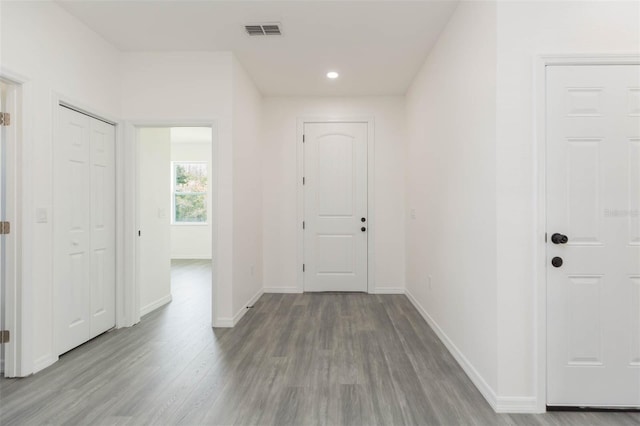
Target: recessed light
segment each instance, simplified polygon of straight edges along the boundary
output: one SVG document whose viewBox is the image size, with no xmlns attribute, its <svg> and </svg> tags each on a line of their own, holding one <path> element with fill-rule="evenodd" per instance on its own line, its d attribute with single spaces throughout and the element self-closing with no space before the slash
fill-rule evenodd
<svg viewBox="0 0 640 426">
<path fill-rule="evenodd" d="M 330 79 L 335 79 L 339 77 L 339 76 L 338 72 L 333 71 L 329 71 L 326 76 Z"/>
</svg>

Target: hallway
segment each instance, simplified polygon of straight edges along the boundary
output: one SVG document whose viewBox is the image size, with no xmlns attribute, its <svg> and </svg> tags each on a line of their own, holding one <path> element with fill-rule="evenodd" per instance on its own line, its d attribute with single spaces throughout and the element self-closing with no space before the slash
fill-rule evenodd
<svg viewBox="0 0 640 426">
<path fill-rule="evenodd" d="M 590 425 L 603 424 L 640 425 L 640 414 L 620 413 L 550 413 L 543 415 L 496 415 L 404 295 L 330 294 L 265 294 L 234 329 L 210 329 L 210 269 L 208 261 L 174 261 L 172 268 L 173 302 L 146 316 L 136 326 L 107 333 L 64 355 L 58 363 L 34 376 L 23 379 L 4 379 L 0 381 L 0 424 L 181 424 L 296 425 L 311 424 L 370 425 L 435 424 L 450 425 Z"/>
</svg>

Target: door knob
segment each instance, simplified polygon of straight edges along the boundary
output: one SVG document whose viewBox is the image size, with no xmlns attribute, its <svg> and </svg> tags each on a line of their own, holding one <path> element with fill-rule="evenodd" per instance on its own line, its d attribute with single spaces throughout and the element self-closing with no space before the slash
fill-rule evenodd
<svg viewBox="0 0 640 426">
<path fill-rule="evenodd" d="M 558 233 L 554 233 L 551 237 L 551 239 L 552 243 L 557 244 L 566 244 L 568 241 L 568 237 L 565 235 Z"/>
<path fill-rule="evenodd" d="M 560 257 L 554 257 L 551 262 L 554 267 L 558 268 L 562 266 L 563 264 L 563 259 Z"/>
<path fill-rule="evenodd" d="M 366 231 L 366 227 L 361 227 L 361 231 L 364 232 Z"/>
</svg>

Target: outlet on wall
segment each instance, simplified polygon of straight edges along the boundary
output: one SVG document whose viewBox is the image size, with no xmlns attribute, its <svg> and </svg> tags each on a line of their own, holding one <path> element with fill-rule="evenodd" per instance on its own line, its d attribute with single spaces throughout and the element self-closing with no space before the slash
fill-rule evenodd
<svg viewBox="0 0 640 426">
<path fill-rule="evenodd" d="M 253 276 L 254 276 L 255 269 L 254 265 L 251 265 L 250 268 L 250 275 Z"/>
<path fill-rule="evenodd" d="M 431 290 L 432 290 L 432 279 L 431 275 L 428 275 L 427 279 L 428 289 Z"/>
</svg>

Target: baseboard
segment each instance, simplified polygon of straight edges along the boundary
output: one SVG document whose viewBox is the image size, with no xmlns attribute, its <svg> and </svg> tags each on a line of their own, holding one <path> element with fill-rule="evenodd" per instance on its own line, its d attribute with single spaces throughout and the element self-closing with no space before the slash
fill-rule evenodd
<svg viewBox="0 0 640 426">
<path fill-rule="evenodd" d="M 264 289 L 264 293 L 302 293 L 302 291 L 296 287 L 265 287 Z"/>
<path fill-rule="evenodd" d="M 537 398 L 533 397 L 499 397 L 497 399 L 497 403 L 493 410 L 499 413 L 542 413 L 546 410 L 541 411 L 539 406 L 538 408 Z"/>
<path fill-rule="evenodd" d="M 165 296 L 149 304 L 148 304 L 140 309 L 140 317 L 144 317 L 143 316 L 148 314 L 162 306 L 163 306 L 171 302 L 172 298 L 171 294 L 169 294 Z"/>
<path fill-rule="evenodd" d="M 52 365 L 58 361 L 59 357 L 55 356 L 51 354 L 47 354 L 47 355 L 40 357 L 34 361 L 33 366 L 33 374 L 43 370 L 48 367 Z"/>
<path fill-rule="evenodd" d="M 230 318 L 224 317 L 213 321 L 213 325 L 211 325 L 215 328 L 232 328 L 234 325 L 233 318 Z"/>
<path fill-rule="evenodd" d="M 405 288 L 391 287 L 377 287 L 369 294 L 405 294 Z"/>
<path fill-rule="evenodd" d="M 496 393 L 453 342 L 421 305 L 408 289 L 404 292 L 414 306 L 433 330 L 464 371 L 493 409 L 497 412 L 498 404 Z"/>
<path fill-rule="evenodd" d="M 234 316 L 232 322 L 232 327 L 238 324 L 238 323 L 242 318 L 248 311 L 250 306 L 253 306 L 257 302 L 264 292 L 263 289 L 259 289 L 257 293 L 248 300 L 244 305 Z"/>
<path fill-rule="evenodd" d="M 171 260 L 210 260 L 213 258 L 209 255 L 210 256 L 202 256 L 199 255 L 195 256 L 171 256 Z"/>
</svg>

